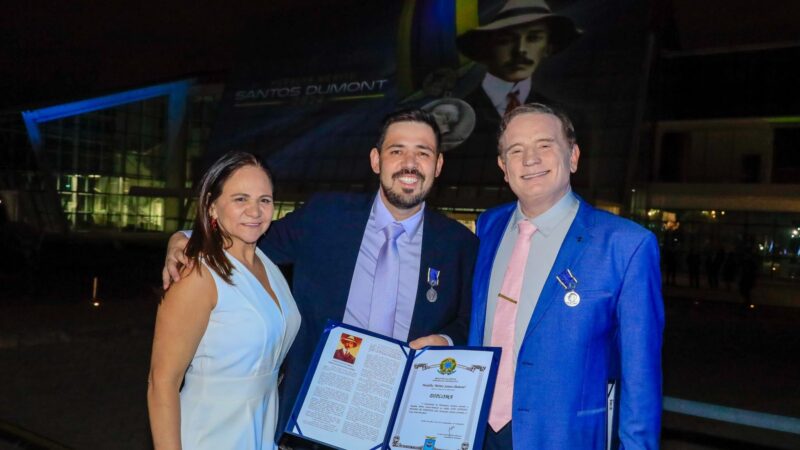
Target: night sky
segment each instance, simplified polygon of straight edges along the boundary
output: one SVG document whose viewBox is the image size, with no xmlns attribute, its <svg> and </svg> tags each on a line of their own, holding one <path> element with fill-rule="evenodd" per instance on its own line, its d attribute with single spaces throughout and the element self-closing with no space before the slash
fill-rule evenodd
<svg viewBox="0 0 800 450">
<path fill-rule="evenodd" d="M 297 25 L 280 20 L 283 16 L 298 18 L 306 14 L 335 22 L 341 2 L 315 0 L 264 0 L 256 2 L 235 2 L 175 0 L 169 1 L 142 0 L 133 2 L 84 0 L 35 0 L 26 2 L 5 2 L 0 20 L 0 108 L 11 109 L 38 106 L 201 73 L 225 73 L 236 63 L 243 37 L 263 26 L 273 26 L 278 22 L 290 27 Z M 745 0 L 654 0 L 656 14 L 667 15 L 669 20 L 660 19 L 675 29 L 673 43 L 679 50 L 712 49 L 729 46 L 772 45 L 800 45 L 800 2 L 789 0 L 767 0 L 756 2 Z M 324 4 L 336 4 L 336 8 L 325 8 Z"/>
<path fill-rule="evenodd" d="M 81 0 L 51 1 L 34 0 L 30 2 L 16 2 L 0 16 L 0 76 L 3 94 L 0 107 L 21 107 L 72 99 L 85 95 L 177 78 L 189 74 L 226 71 L 233 65 L 241 36 L 251 29 L 312 2 L 308 0 L 265 0 L 258 2 L 189 1 L 185 0 L 159 1 L 146 0 L 130 2 Z"/>
</svg>

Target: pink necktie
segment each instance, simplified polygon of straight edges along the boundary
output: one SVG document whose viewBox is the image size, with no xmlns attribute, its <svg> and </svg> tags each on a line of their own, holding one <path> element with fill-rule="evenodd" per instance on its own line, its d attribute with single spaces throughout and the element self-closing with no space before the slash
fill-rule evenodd
<svg viewBox="0 0 800 450">
<path fill-rule="evenodd" d="M 524 274 L 530 248 L 532 235 L 536 232 L 537 227 L 527 220 L 522 220 L 517 224 L 519 234 L 513 249 L 497 300 L 492 331 L 492 346 L 501 347 L 502 352 L 489 418 L 489 424 L 495 432 L 499 432 L 512 418 L 512 404 L 514 384 L 514 345 L 517 304 L 521 293 Z"/>
</svg>

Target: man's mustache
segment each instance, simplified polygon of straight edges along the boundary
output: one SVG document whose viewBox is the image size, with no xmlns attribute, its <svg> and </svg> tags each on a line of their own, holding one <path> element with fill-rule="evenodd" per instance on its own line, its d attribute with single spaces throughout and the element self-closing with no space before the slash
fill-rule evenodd
<svg viewBox="0 0 800 450">
<path fill-rule="evenodd" d="M 524 57 L 515 57 L 505 64 L 503 64 L 507 67 L 512 67 L 522 65 L 531 65 L 535 64 L 535 60 Z"/>
<path fill-rule="evenodd" d="M 401 169 L 401 170 L 397 172 L 392 175 L 392 179 L 396 179 L 402 176 L 407 175 L 416 175 L 420 180 L 425 181 L 425 176 L 420 172 L 416 169 Z"/>
</svg>

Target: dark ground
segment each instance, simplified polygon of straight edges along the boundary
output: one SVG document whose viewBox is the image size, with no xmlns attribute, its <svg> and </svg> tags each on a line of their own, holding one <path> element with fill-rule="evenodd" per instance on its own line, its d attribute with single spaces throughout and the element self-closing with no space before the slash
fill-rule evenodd
<svg viewBox="0 0 800 450">
<path fill-rule="evenodd" d="M 46 243 L 38 270 L 30 271 L 7 263 L 2 269 L 0 303 L 0 450 L 26 448 L 9 442 L 2 425 L 12 424 L 75 449 L 150 449 L 145 397 L 148 366 L 164 241 L 147 244 L 67 243 Z M 787 416 L 800 417 L 800 326 L 800 307 L 758 306 L 754 309 L 744 308 L 725 294 L 671 288 L 666 290 L 667 327 L 665 333 L 664 360 L 665 392 L 668 396 Z M 732 425 L 670 413 L 664 415 L 663 449 L 733 449 L 800 448 L 800 436 Z M 91 306 L 91 277 L 99 275 L 101 307 Z M 794 296 L 797 286 L 788 286 L 785 296 Z"/>
</svg>

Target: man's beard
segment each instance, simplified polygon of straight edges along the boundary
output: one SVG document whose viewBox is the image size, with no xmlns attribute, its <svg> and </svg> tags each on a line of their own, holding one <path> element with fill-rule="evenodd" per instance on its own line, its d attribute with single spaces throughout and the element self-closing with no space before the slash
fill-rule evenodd
<svg viewBox="0 0 800 450">
<path fill-rule="evenodd" d="M 402 195 L 391 190 L 391 185 L 386 185 L 381 180 L 381 188 L 388 202 L 395 207 L 403 209 L 410 209 L 417 206 L 423 202 L 430 190 L 430 188 L 421 190 L 419 193 L 411 196 L 406 195 Z M 416 175 L 419 179 L 421 184 L 424 184 L 425 176 L 415 169 L 404 169 L 393 174 L 392 179 L 393 181 L 402 176 L 411 174 Z"/>
</svg>

